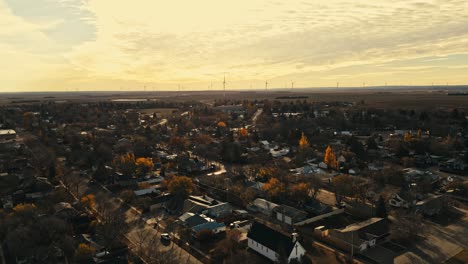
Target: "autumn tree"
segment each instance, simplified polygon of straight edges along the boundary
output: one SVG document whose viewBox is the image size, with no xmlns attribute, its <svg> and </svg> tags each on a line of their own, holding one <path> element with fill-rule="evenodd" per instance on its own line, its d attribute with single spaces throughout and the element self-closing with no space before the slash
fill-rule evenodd
<svg viewBox="0 0 468 264">
<path fill-rule="evenodd" d="M 191 194 L 194 188 L 193 184 L 192 179 L 189 178 L 185 176 L 174 176 L 169 179 L 165 183 L 170 193 L 171 193 L 175 196 L 180 197 L 185 199 L 187 197 Z"/>
<path fill-rule="evenodd" d="M 410 132 L 406 132 L 404 136 L 404 141 L 406 142 L 410 142 L 413 138 L 412 134 Z"/>
<path fill-rule="evenodd" d="M 279 198 L 280 195 L 284 193 L 284 184 L 276 178 L 272 177 L 274 178 L 271 178 L 263 185 L 262 190 L 265 191 L 270 198 L 271 199 L 275 199 Z"/>
<path fill-rule="evenodd" d="M 338 163 L 335 152 L 333 150 L 331 147 L 332 146 L 328 146 L 326 150 L 324 158 L 324 162 L 328 165 L 329 168 L 336 169 L 338 168 Z"/>
<path fill-rule="evenodd" d="M 133 176 L 136 170 L 136 164 L 135 155 L 130 153 L 128 153 L 116 157 L 114 158 L 113 163 L 126 177 Z"/>
<path fill-rule="evenodd" d="M 422 130 L 420 129 L 418 129 L 417 136 L 418 139 L 421 139 L 422 137 Z"/>
<path fill-rule="evenodd" d="M 240 128 L 239 131 L 239 137 L 244 138 L 248 136 L 248 130 L 245 128 Z"/>
<path fill-rule="evenodd" d="M 95 207 L 95 195 L 91 194 L 89 194 L 84 196 L 80 200 L 83 205 L 90 209 Z"/>
<path fill-rule="evenodd" d="M 174 136 L 171 137 L 169 143 L 170 146 L 179 151 L 183 151 L 186 150 L 187 146 L 187 142 L 184 137 L 174 135 Z"/>
<path fill-rule="evenodd" d="M 94 254 L 95 250 L 88 245 L 83 243 L 80 243 L 75 251 L 75 254 L 74 259 L 76 263 L 90 263 L 92 262 L 92 258 Z"/>
<path fill-rule="evenodd" d="M 136 170 L 138 174 L 138 175 L 142 176 L 145 175 L 153 170 L 153 161 L 149 158 L 145 158 L 141 157 L 143 158 L 138 158 L 136 161 Z"/>
<path fill-rule="evenodd" d="M 303 204 L 307 201 L 309 197 L 310 187 L 311 187 L 310 184 L 303 182 L 295 184 L 291 187 L 291 194 L 290 194 L 293 199 L 299 203 Z"/>
<path fill-rule="evenodd" d="M 256 175 L 256 177 L 263 181 L 266 181 L 275 176 L 277 176 L 278 172 L 278 169 L 274 167 L 270 166 L 268 167 L 264 167 L 260 169 Z"/>
<path fill-rule="evenodd" d="M 309 143 L 308 139 L 302 131 L 302 135 L 299 141 L 299 148 L 302 150 L 306 149 L 309 145 Z"/>
</svg>

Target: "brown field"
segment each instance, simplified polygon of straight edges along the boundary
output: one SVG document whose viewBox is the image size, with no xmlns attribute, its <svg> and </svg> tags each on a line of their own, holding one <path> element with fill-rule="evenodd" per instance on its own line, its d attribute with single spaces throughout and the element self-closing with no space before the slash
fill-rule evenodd
<svg viewBox="0 0 468 264">
<path fill-rule="evenodd" d="M 306 97 L 308 101 L 317 102 L 353 102 L 358 103 L 363 101 L 367 107 L 386 108 L 401 108 L 424 109 L 451 108 L 468 109 L 468 96 L 448 96 L 446 90 L 436 90 L 430 89 L 426 90 L 418 89 L 414 90 L 392 89 L 347 89 L 336 90 L 302 89 L 295 91 L 284 91 L 278 90 L 266 91 L 227 91 L 225 97 L 223 91 L 193 91 L 181 93 L 175 92 L 79 92 L 31 93 L 12 93 L 0 94 L 0 104 L 26 104 L 52 101 L 57 103 L 72 102 L 77 102 L 81 103 L 102 101 L 129 100 L 125 103 L 137 103 L 130 100 L 171 101 L 197 101 L 209 104 L 213 103 L 217 100 L 229 99 L 234 100 L 262 100 L 264 99 L 275 100 L 279 97 Z M 293 100 L 306 100 L 293 98 L 294 99 L 278 99 L 282 101 Z"/>
</svg>

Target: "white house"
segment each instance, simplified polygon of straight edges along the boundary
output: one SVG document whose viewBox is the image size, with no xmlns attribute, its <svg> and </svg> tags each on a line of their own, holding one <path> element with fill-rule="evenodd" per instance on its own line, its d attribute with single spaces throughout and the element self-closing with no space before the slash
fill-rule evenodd
<svg viewBox="0 0 468 264">
<path fill-rule="evenodd" d="M 248 210 L 249 208 L 250 210 L 260 212 L 268 216 L 271 216 L 273 213 L 273 209 L 277 207 L 279 205 L 264 199 L 258 198 L 256 198 L 252 203 L 252 204 L 248 206 Z"/>
<path fill-rule="evenodd" d="M 277 261 L 280 255 L 281 254 L 285 254 L 289 262 L 294 259 L 299 259 L 305 255 L 306 251 L 297 239 L 297 235 L 294 234 L 290 237 L 285 235 L 257 222 L 254 222 L 247 236 L 248 240 L 248 247 L 253 250 L 257 252 L 267 258 L 273 261 Z"/>
</svg>

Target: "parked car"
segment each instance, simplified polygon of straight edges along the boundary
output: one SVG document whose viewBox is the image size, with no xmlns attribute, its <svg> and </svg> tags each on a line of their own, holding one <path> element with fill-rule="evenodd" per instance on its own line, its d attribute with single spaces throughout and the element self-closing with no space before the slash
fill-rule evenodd
<svg viewBox="0 0 468 264">
<path fill-rule="evenodd" d="M 171 237 L 168 233 L 164 233 L 160 235 L 161 240 L 168 241 L 172 240 L 171 239 Z"/>
</svg>

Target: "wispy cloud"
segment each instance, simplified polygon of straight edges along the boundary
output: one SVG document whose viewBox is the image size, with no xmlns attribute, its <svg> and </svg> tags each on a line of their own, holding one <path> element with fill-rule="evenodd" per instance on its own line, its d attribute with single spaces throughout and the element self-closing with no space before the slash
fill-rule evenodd
<svg viewBox="0 0 468 264">
<path fill-rule="evenodd" d="M 220 79 L 224 72 L 228 72 L 230 87 L 243 88 L 246 82 L 268 79 L 280 86 L 294 78 L 302 86 L 328 86 L 337 81 L 346 82 L 350 85 L 359 85 L 368 79 L 375 83 L 379 80 L 398 81 L 427 82 L 434 78 L 445 78 L 468 84 L 468 77 L 461 75 L 457 69 L 464 66 L 449 59 L 446 65 L 433 65 L 449 56 L 462 56 L 468 52 L 468 1 L 456 0 L 434 0 L 430 1 L 408 0 L 385 1 L 381 0 L 274 1 L 254 0 L 221 1 L 217 0 L 185 1 L 180 0 L 170 1 L 155 0 L 115 1 L 95 0 L 91 1 L 48 0 L 75 10 L 93 31 L 92 37 L 66 44 L 68 49 L 55 53 L 51 51 L 40 54 L 51 58 L 59 56 L 64 59 L 59 65 L 66 78 L 65 84 L 91 89 L 97 84 L 101 88 L 112 89 L 120 81 L 128 86 L 145 83 L 169 87 L 175 83 L 184 82 L 187 87 L 206 88 L 206 84 Z M 37 24 L 32 24 L 23 18 L 18 29 L 0 29 L 0 34 L 26 35 L 44 39 L 42 43 L 58 40 Z M 46 70 L 43 77 L 53 88 L 60 88 L 59 79 L 55 83 Z M 399 65 L 405 61 L 418 61 L 417 65 Z M 59 31 L 61 39 L 73 33 L 75 29 L 67 33 Z M 10 13 L 9 19 L 22 19 Z M 47 26 L 52 28 L 58 25 L 50 22 Z"/>
</svg>

